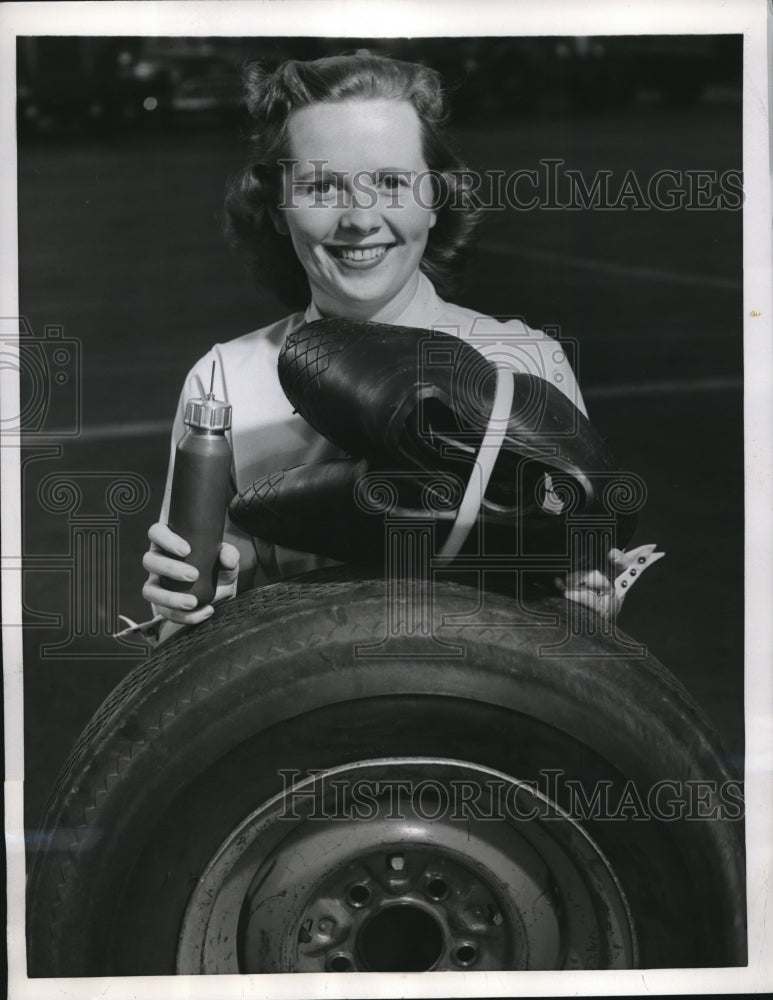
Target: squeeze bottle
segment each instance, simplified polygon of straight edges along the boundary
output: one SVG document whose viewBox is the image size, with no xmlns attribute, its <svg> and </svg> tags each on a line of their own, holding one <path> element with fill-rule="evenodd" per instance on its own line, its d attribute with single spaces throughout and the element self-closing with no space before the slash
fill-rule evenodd
<svg viewBox="0 0 773 1000">
<path fill-rule="evenodd" d="M 185 406 L 184 422 L 188 428 L 176 448 L 168 521 L 169 528 L 189 543 L 191 552 L 185 557 L 174 556 L 199 570 L 198 579 L 191 583 L 161 578 L 161 585 L 166 589 L 194 594 L 200 606 L 209 603 L 215 595 L 219 566 L 219 556 L 227 507 L 232 494 L 231 475 L 232 454 L 225 432 L 231 425 L 231 406 L 215 398 L 213 391 L 215 366 L 213 362 L 210 392 L 203 398 L 189 400 Z"/>
</svg>

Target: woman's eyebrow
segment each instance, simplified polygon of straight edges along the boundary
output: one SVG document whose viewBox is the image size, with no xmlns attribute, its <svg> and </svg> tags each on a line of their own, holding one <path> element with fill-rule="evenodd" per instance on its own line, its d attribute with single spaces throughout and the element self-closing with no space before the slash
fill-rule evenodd
<svg viewBox="0 0 773 1000">
<path fill-rule="evenodd" d="M 375 180 L 385 175 L 394 175 L 411 176 L 418 172 L 414 168 L 395 166 L 385 166 L 370 170 L 365 169 L 354 171 L 334 170 L 320 165 L 319 161 L 313 166 L 306 169 L 299 169 L 296 161 L 292 161 L 291 165 L 294 179 L 303 182 L 311 180 L 334 179 L 347 179 L 354 176 L 371 180 Z"/>
<path fill-rule="evenodd" d="M 419 172 L 413 168 L 393 166 L 379 168 L 371 173 L 372 175 L 377 177 L 388 174 L 410 176 Z"/>
<path fill-rule="evenodd" d="M 293 161 L 289 163 L 285 163 L 285 169 L 289 166 L 294 180 L 301 181 L 317 180 L 332 176 L 333 172 L 316 166 L 306 169 L 300 169 L 298 165 L 298 161 Z"/>
</svg>

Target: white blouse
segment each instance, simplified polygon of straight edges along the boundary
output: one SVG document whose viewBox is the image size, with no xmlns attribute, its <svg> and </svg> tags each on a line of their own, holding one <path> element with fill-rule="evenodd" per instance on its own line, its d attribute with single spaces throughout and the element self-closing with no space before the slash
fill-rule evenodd
<svg viewBox="0 0 773 1000">
<path fill-rule="evenodd" d="M 213 360 L 215 364 L 214 390 L 216 397 L 232 405 L 230 440 L 233 452 L 234 493 L 272 472 L 343 455 L 342 451 L 317 433 L 303 418 L 295 413 L 280 385 L 277 369 L 278 356 L 287 335 L 308 322 L 323 318 L 313 303 L 303 312 L 295 313 L 278 322 L 212 348 L 192 367 L 183 387 L 173 425 L 170 461 L 160 521 L 167 521 L 176 445 L 186 430 L 182 417 L 188 399 L 205 396 L 209 389 Z M 561 390 L 583 413 L 587 413 L 572 368 L 560 343 L 545 333 L 531 329 L 519 320 L 500 321 L 441 300 L 428 278 L 421 274 L 415 293 L 403 312 L 389 320 L 392 324 L 439 330 L 462 338 L 499 365 L 544 378 Z M 224 540 L 236 545 L 240 552 L 240 590 L 328 564 L 329 560 L 275 546 L 249 536 L 233 526 L 224 514 Z"/>
</svg>

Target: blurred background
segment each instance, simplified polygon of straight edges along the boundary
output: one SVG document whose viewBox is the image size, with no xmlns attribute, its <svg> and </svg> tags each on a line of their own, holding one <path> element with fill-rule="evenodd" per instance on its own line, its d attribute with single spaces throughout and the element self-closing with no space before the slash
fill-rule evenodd
<svg viewBox="0 0 773 1000">
<path fill-rule="evenodd" d="M 289 58 L 312 59 L 363 47 L 402 59 L 429 64 L 442 73 L 453 96 L 453 113 L 456 121 L 474 121 L 503 114 L 569 110 L 601 110 L 654 101 L 670 105 L 692 105 L 707 97 L 740 93 L 740 46 L 732 35 L 598 37 L 350 39 L 320 38 L 140 38 L 30 37 L 18 39 L 18 122 L 21 136 L 77 134 L 105 135 L 118 130 L 187 124 L 199 127 L 232 123 L 240 117 L 242 102 L 240 65 L 257 58 L 270 68 Z"/>
<path fill-rule="evenodd" d="M 741 36 L 625 37 L 610 38 L 342 39 L 314 38 L 226 39 L 29 37 L 18 40 L 18 171 L 20 300 L 30 367 L 22 370 L 23 409 L 26 805 L 27 825 L 34 828 L 54 779 L 77 736 L 101 701 L 146 650 L 110 639 L 119 612 L 141 621 L 150 614 L 140 595 L 147 527 L 157 518 L 168 457 L 171 420 L 185 373 L 210 346 L 269 323 L 287 313 L 269 290 L 255 288 L 221 236 L 225 181 L 244 161 L 247 124 L 239 77 L 243 61 L 258 58 L 270 65 L 364 47 L 435 66 L 449 85 L 457 147 L 471 168 L 493 171 L 539 170 L 541 160 L 555 158 L 590 181 L 607 170 L 613 198 L 630 170 L 644 187 L 658 171 L 674 171 L 683 189 L 721 191 L 721 178 L 741 169 Z M 743 627 L 742 216 L 739 198 L 691 197 L 671 211 L 640 205 L 633 196 L 612 209 L 548 208 L 488 210 L 454 298 L 461 305 L 549 329 L 568 342 L 591 416 L 623 467 L 642 476 L 649 496 L 633 544 L 655 542 L 667 553 L 634 590 L 619 624 L 654 653 L 691 691 L 720 731 L 732 766 L 743 767 Z M 132 484 L 122 502 L 106 501 L 106 483 L 123 478 Z M 116 586 L 82 568 L 107 557 Z M 55 477 L 80 483 L 80 497 L 63 495 Z M 48 378 L 42 396 L 34 365 Z"/>
</svg>

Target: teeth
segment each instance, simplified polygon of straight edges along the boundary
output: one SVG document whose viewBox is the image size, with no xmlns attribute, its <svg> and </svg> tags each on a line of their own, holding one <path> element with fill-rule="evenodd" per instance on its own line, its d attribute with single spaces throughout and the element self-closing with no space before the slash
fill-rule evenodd
<svg viewBox="0 0 773 1000">
<path fill-rule="evenodd" d="M 384 255 L 389 247 L 381 246 L 362 248 L 356 248 L 334 247 L 334 253 L 342 259 L 356 261 L 367 261 L 376 259 Z"/>
</svg>

